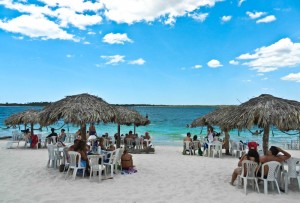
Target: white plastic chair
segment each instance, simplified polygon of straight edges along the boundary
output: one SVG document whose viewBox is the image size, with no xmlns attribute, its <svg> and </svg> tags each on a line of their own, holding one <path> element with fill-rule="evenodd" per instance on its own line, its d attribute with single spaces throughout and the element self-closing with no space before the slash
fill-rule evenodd
<svg viewBox="0 0 300 203">
<path fill-rule="evenodd" d="M 255 176 L 258 165 L 256 162 L 249 160 L 246 160 L 242 161 L 242 170 L 241 175 L 238 175 L 238 182 L 237 187 L 239 187 L 242 179 L 244 184 L 244 190 L 246 195 L 247 193 L 247 182 L 248 180 L 252 180 L 253 188 L 256 187 L 258 192 L 259 193 L 260 193 L 257 180 L 258 178 Z M 255 181 L 255 186 L 254 184 Z"/>
<path fill-rule="evenodd" d="M 213 159 L 217 153 L 220 159 L 222 156 L 222 143 L 220 142 L 217 143 L 213 142 L 214 144 L 212 148 L 211 149 L 212 155 L 213 153 Z"/>
<path fill-rule="evenodd" d="M 271 162 L 267 162 L 263 164 L 262 163 L 261 170 L 261 177 L 259 177 L 257 178 L 264 181 L 264 194 L 268 194 L 268 182 L 275 182 L 275 183 L 277 187 L 278 193 L 281 194 L 280 191 L 277 179 L 281 164 L 279 162 L 275 161 L 269 161 Z M 265 167 L 268 168 L 268 173 L 266 178 L 264 178 L 264 175 Z M 272 183 L 273 188 L 274 190 L 274 186 Z"/>
<path fill-rule="evenodd" d="M 136 138 L 135 141 L 136 145 L 135 148 L 139 150 L 142 150 L 143 146 L 143 138 Z"/>
<path fill-rule="evenodd" d="M 238 157 L 241 157 L 243 154 L 245 150 L 244 149 L 244 144 L 240 142 L 234 142 L 236 143 L 231 143 L 233 144 L 232 155 L 234 154 L 236 158 L 238 154 Z"/>
<path fill-rule="evenodd" d="M 192 155 L 192 142 L 190 141 L 184 141 L 184 147 L 183 145 L 184 149 L 185 152 L 189 152 L 189 155 Z"/>
<path fill-rule="evenodd" d="M 57 168 L 58 163 L 57 165 L 57 163 L 63 158 L 58 154 L 60 153 L 55 152 L 55 148 L 57 147 L 51 144 L 49 144 L 47 145 L 48 153 L 48 158 L 47 167 L 50 167 L 51 164 L 51 167 Z"/>
<path fill-rule="evenodd" d="M 124 152 L 124 148 L 119 148 L 119 151 L 117 155 L 116 156 L 115 173 L 116 172 L 117 174 L 118 168 L 119 166 L 121 171 L 122 170 L 121 159 L 122 156 Z"/>
<path fill-rule="evenodd" d="M 300 167 L 300 159 L 298 158 L 294 158 L 292 157 L 287 160 L 286 161 L 287 165 L 288 163 L 288 168 L 287 172 L 286 170 L 283 171 L 283 175 L 285 186 L 285 193 L 289 192 L 288 191 L 288 184 L 292 183 L 291 182 L 291 179 L 296 179 L 297 183 L 298 181 L 299 192 L 300 190 L 300 171 L 297 171 L 297 166 Z"/>
<path fill-rule="evenodd" d="M 103 181 L 102 180 L 102 171 L 104 171 L 105 177 L 105 178 L 107 177 L 106 172 L 106 166 L 104 166 L 103 161 L 103 157 L 99 155 L 88 155 L 89 162 L 90 166 L 90 180 L 93 173 L 93 176 L 96 176 L 98 171 L 99 175 L 99 182 Z M 101 159 L 100 165 L 99 163 L 100 157 Z"/>
<path fill-rule="evenodd" d="M 81 157 L 80 153 L 73 151 L 69 151 L 71 152 L 68 152 L 70 158 L 70 162 L 68 170 L 66 174 L 65 179 L 67 179 L 69 172 L 72 168 L 73 172 L 73 177 L 75 181 L 76 175 L 78 170 L 83 170 L 83 176 L 84 178 L 85 170 L 85 166 L 81 166 Z"/>
<path fill-rule="evenodd" d="M 23 141 L 23 135 L 21 134 L 17 131 L 12 131 L 12 138 L 6 143 L 6 147 L 7 149 L 12 148 L 13 144 L 16 143 L 17 143 L 17 148 L 19 147 L 19 143 L 22 139 Z"/>
<path fill-rule="evenodd" d="M 197 150 L 199 150 L 200 146 L 200 141 L 198 140 L 194 141 L 193 141 L 192 145 L 193 145 L 194 156 L 195 155 L 197 154 Z"/>
<path fill-rule="evenodd" d="M 126 138 L 125 141 L 125 148 L 129 150 L 134 148 L 133 143 L 133 139 L 131 138 Z"/>
<path fill-rule="evenodd" d="M 116 149 L 116 150 L 108 152 L 107 154 L 107 158 L 109 155 L 108 162 L 104 162 L 105 167 L 106 165 L 106 170 L 110 169 L 111 174 L 110 177 L 113 178 L 114 169 L 116 162 L 117 159 L 116 158 L 117 153 L 119 153 L 120 149 Z"/>
</svg>

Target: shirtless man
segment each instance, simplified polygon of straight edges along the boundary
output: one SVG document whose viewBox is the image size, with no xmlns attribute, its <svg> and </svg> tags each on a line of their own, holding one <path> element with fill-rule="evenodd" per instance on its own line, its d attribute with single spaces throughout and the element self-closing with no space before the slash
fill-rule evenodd
<svg viewBox="0 0 300 203">
<path fill-rule="evenodd" d="M 274 161 L 280 162 L 280 163 L 290 158 L 292 156 L 287 152 L 278 147 L 272 146 L 271 146 L 266 155 L 260 157 L 259 160 L 261 164 L 263 164 L 267 162 Z M 266 168 L 265 167 L 264 172 L 265 177 L 268 173 L 268 168 Z M 260 169 L 257 174 L 258 178 L 259 177 L 261 176 Z M 283 153 L 279 155 L 278 155 L 279 153 Z"/>
</svg>

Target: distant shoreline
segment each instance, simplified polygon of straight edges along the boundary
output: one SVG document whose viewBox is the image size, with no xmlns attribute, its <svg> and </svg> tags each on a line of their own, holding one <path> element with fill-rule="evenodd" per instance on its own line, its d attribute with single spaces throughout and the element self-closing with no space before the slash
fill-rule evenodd
<svg viewBox="0 0 300 203">
<path fill-rule="evenodd" d="M 173 107 L 190 108 L 199 108 L 216 107 L 223 107 L 236 106 L 234 105 L 173 105 L 153 104 L 113 104 L 111 105 L 118 106 L 127 106 L 148 107 Z M 51 102 L 34 102 L 30 103 L 23 104 L 17 103 L 0 103 L 0 107 L 7 107 L 30 106 L 46 106 L 51 104 Z"/>
</svg>

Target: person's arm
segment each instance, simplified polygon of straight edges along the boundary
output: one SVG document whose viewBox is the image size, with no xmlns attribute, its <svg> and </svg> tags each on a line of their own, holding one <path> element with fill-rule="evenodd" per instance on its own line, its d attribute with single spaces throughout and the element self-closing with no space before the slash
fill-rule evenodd
<svg viewBox="0 0 300 203">
<path fill-rule="evenodd" d="M 282 153 L 283 155 L 284 156 L 280 156 L 278 157 L 282 160 L 280 162 L 284 161 L 290 158 L 291 156 L 289 153 L 282 149 L 278 147 L 277 146 L 278 151 Z"/>
<path fill-rule="evenodd" d="M 239 168 L 241 165 L 242 167 L 242 161 L 245 160 L 245 159 L 247 155 L 245 153 L 240 159 L 238 163 Z"/>
</svg>

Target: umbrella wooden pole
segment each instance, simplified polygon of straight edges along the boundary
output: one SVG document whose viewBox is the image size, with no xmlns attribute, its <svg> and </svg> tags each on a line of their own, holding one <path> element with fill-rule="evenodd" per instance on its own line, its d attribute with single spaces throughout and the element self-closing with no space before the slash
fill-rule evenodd
<svg viewBox="0 0 300 203">
<path fill-rule="evenodd" d="M 263 140 L 263 151 L 265 155 L 267 154 L 269 141 L 269 134 L 270 128 L 269 126 L 264 128 L 263 138 L 262 142 Z"/>
<path fill-rule="evenodd" d="M 120 134 L 120 126 L 118 123 L 118 129 L 117 142 L 116 141 L 117 148 L 120 148 L 120 143 L 121 139 Z"/>
<path fill-rule="evenodd" d="M 134 136 L 136 133 L 136 126 L 134 124 Z"/>
<path fill-rule="evenodd" d="M 86 124 L 82 124 L 81 127 L 81 137 L 83 141 L 86 141 Z"/>
<path fill-rule="evenodd" d="M 33 126 L 35 124 L 31 123 L 31 134 L 32 136 L 34 132 L 32 131 L 34 131 Z"/>
<path fill-rule="evenodd" d="M 226 155 L 230 155 L 229 150 L 229 142 L 230 136 L 227 130 L 224 131 L 225 135 L 225 143 Z"/>
</svg>

